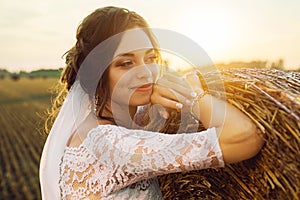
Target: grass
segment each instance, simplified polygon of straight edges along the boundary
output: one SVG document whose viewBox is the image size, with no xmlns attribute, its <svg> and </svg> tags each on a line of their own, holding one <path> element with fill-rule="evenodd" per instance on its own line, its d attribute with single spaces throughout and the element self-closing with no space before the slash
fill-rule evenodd
<svg viewBox="0 0 300 200">
<path fill-rule="evenodd" d="M 32 79 L 22 78 L 17 81 L 8 78 L 0 80 L 0 125 L 1 129 L 0 134 L 0 199 L 41 199 L 38 171 L 40 157 L 46 136 L 42 131 L 43 127 L 44 113 L 50 105 L 50 88 L 54 86 L 57 81 L 57 78 L 40 78 Z"/>
</svg>

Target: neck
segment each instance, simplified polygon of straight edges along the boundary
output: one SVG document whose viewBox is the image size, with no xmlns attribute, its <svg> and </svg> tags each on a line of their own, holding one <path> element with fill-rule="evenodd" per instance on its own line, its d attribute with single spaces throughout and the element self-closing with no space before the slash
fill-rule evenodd
<svg viewBox="0 0 300 200">
<path fill-rule="evenodd" d="M 132 127 L 134 123 L 133 122 L 134 116 L 137 110 L 137 106 L 130 106 L 126 105 L 126 106 L 115 103 L 111 103 L 113 104 L 113 110 L 111 105 L 107 105 L 104 110 L 102 114 L 104 116 L 113 118 L 116 124 L 117 125 L 122 126 L 127 128 L 131 128 Z M 102 119 L 101 119 L 98 121 L 102 124 L 112 124 L 112 122 L 108 120 Z"/>
</svg>

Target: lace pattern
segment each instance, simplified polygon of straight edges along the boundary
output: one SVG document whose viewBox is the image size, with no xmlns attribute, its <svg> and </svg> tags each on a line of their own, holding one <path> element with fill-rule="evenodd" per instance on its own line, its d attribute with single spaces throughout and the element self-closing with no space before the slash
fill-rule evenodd
<svg viewBox="0 0 300 200">
<path fill-rule="evenodd" d="M 95 199 L 100 197 L 103 199 L 109 199 L 113 197 L 127 196 L 128 198 L 133 199 L 132 195 L 140 199 L 161 199 L 161 194 L 155 177 L 164 174 L 185 171 L 225 166 L 214 128 L 198 133 L 170 135 L 140 130 L 130 130 L 125 128 L 112 125 L 99 125 L 98 127 L 90 131 L 87 137 L 81 145 L 77 148 L 67 148 L 61 164 L 61 175 L 60 186 L 63 199 Z"/>
</svg>

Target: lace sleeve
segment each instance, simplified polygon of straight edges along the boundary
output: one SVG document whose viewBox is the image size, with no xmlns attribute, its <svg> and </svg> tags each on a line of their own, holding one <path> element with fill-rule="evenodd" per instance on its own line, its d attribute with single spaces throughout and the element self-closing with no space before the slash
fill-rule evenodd
<svg viewBox="0 0 300 200">
<path fill-rule="evenodd" d="M 214 127 L 205 131 L 197 133 L 171 135 L 154 132 L 139 130 L 131 130 L 121 127 L 110 125 L 101 125 L 91 131 L 85 144 L 96 157 L 100 165 L 102 171 L 100 179 L 105 182 L 102 189 L 104 196 L 114 191 L 118 190 L 138 181 L 165 174 L 192 170 L 196 170 L 208 168 L 223 167 L 224 163 Z"/>
</svg>

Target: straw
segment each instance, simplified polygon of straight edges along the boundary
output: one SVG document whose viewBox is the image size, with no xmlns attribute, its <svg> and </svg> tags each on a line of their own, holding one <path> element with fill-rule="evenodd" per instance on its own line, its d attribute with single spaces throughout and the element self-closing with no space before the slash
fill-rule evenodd
<svg viewBox="0 0 300 200">
<path fill-rule="evenodd" d="M 220 169 L 209 169 L 183 173 L 171 174 L 159 177 L 160 186 L 165 199 L 275 199 L 299 199 L 300 195 L 300 102 L 300 73 L 276 70 L 264 69 L 247 69 L 236 68 L 220 71 L 213 71 L 203 74 L 201 78 L 205 83 L 211 95 L 222 98 L 236 107 L 247 115 L 261 130 L 266 142 L 262 150 L 256 157 L 239 163 L 228 165 Z M 199 131 L 203 130 L 203 126 L 198 124 L 188 113 L 183 113 L 182 116 L 172 110 L 170 117 L 164 126 L 160 131 L 164 133 L 174 133 L 189 132 L 197 127 Z M 183 126 L 180 118 L 184 119 L 185 124 Z M 154 125 L 156 122 L 151 122 L 150 126 Z M 224 85 L 225 91 L 221 90 Z M 221 78 L 215 79 L 220 75 Z M 182 128 L 178 131 L 179 126 Z"/>
</svg>

